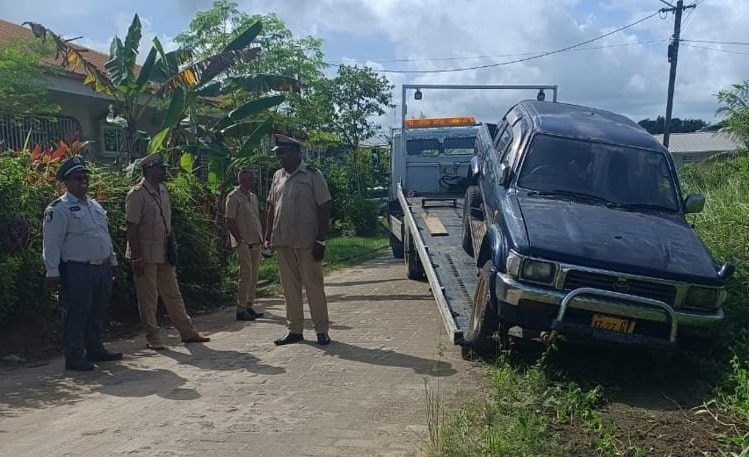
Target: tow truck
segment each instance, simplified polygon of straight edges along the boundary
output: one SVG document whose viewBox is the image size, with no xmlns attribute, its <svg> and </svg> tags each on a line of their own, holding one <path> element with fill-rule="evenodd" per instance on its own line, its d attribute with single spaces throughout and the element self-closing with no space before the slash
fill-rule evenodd
<svg viewBox="0 0 749 457">
<path fill-rule="evenodd" d="M 440 88 L 539 89 L 538 99 L 521 101 L 512 106 L 497 124 L 482 123 L 470 116 L 405 120 L 405 93 L 408 88 L 419 91 L 426 86 L 403 85 L 403 129 L 394 135 L 391 159 L 391 186 L 388 206 L 391 248 L 395 257 L 404 259 L 408 279 L 427 279 L 451 341 L 462 346 L 464 355 L 509 343 L 510 337 L 550 340 L 560 336 L 675 350 L 678 340 L 713 336 L 724 318 L 725 283 L 734 271 L 733 265 L 718 263 L 685 219 L 685 214 L 702 211 L 706 199 L 700 194 L 682 195 L 675 166 L 667 150 L 632 120 L 609 111 L 557 102 L 556 86 L 434 86 Z M 543 90 L 553 91 L 553 101 L 544 101 Z"/>
</svg>

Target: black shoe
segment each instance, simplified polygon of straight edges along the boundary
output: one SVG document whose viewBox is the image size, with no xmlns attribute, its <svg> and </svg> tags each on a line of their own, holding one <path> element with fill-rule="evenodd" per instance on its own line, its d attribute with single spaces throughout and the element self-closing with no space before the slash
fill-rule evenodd
<svg viewBox="0 0 749 457">
<path fill-rule="evenodd" d="M 277 346 L 295 343 L 303 341 L 303 335 L 300 333 L 294 333 L 288 332 L 283 336 L 275 340 L 274 342 Z"/>
<path fill-rule="evenodd" d="M 256 317 L 255 315 L 247 310 L 244 310 L 236 312 L 236 320 L 241 321 L 254 321 Z"/>
<path fill-rule="evenodd" d="M 247 308 L 246 311 L 248 313 L 254 317 L 255 318 L 259 318 L 263 317 L 264 313 L 265 312 L 258 312 L 256 311 L 252 308 Z"/>
<path fill-rule="evenodd" d="M 74 359 L 72 360 L 66 360 L 65 365 L 65 370 L 80 371 L 94 371 L 95 365 L 87 360 L 79 359 Z"/>
<path fill-rule="evenodd" d="M 112 352 L 107 350 L 103 350 L 103 351 L 87 355 L 87 360 L 91 362 L 100 362 L 115 361 L 122 360 L 124 354 L 117 352 Z"/>
<path fill-rule="evenodd" d="M 331 339 L 327 333 L 317 333 L 317 344 L 320 345 L 327 345 L 331 343 Z"/>
</svg>

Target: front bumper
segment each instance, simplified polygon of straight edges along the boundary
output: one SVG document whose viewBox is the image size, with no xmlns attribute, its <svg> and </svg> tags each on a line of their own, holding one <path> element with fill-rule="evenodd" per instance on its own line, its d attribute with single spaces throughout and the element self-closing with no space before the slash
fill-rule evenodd
<svg viewBox="0 0 749 457">
<path fill-rule="evenodd" d="M 721 308 L 712 313 L 697 313 L 678 310 L 661 301 L 593 288 L 580 288 L 568 292 L 522 283 L 503 273 L 497 273 L 494 278 L 494 291 L 500 314 L 504 320 L 533 328 L 545 328 L 559 333 L 572 334 L 611 342 L 667 348 L 675 347 L 679 334 L 713 334 L 725 317 Z M 621 333 L 592 327 L 589 317 L 592 313 L 635 320 L 638 328 L 652 330 L 648 332 Z"/>
</svg>

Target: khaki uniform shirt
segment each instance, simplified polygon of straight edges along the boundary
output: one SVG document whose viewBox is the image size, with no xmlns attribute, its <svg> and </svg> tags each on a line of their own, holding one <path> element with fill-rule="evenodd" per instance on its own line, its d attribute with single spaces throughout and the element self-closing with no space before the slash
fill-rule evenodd
<svg viewBox="0 0 749 457">
<path fill-rule="evenodd" d="M 126 222 L 136 224 L 141 246 L 141 255 L 145 263 L 166 263 L 166 250 L 165 245 L 167 234 L 171 233 L 171 204 L 169 195 L 165 186 L 159 183 L 159 191 L 144 179 L 128 192 L 125 203 L 126 217 Z M 126 257 L 131 259 L 131 250 L 128 242 Z"/>
<path fill-rule="evenodd" d="M 263 239 L 257 196 L 251 192 L 248 197 L 237 187 L 229 193 L 226 200 L 225 217 L 236 221 L 239 234 L 241 240 L 252 245 L 262 243 Z M 231 243 L 232 247 L 236 247 L 239 241 L 230 233 Z"/>
<path fill-rule="evenodd" d="M 303 161 L 297 170 L 291 173 L 282 168 L 275 172 L 268 197 L 268 202 L 274 206 L 274 216 L 271 237 L 272 247 L 309 248 L 313 247 L 319 225 L 318 214 L 318 207 L 330 201 L 331 197 L 327 184 L 322 174 L 319 170 L 309 168 Z"/>
</svg>

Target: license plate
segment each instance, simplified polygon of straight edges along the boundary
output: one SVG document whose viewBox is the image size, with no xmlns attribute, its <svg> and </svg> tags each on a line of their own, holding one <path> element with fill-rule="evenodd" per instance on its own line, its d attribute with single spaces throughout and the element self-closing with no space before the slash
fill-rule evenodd
<svg viewBox="0 0 749 457">
<path fill-rule="evenodd" d="M 591 325 L 592 327 L 621 333 L 633 333 L 636 321 L 597 314 L 593 314 Z"/>
</svg>

